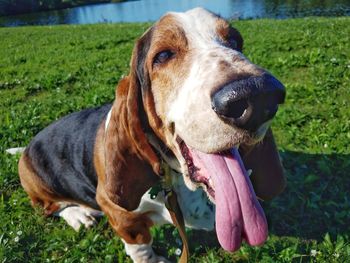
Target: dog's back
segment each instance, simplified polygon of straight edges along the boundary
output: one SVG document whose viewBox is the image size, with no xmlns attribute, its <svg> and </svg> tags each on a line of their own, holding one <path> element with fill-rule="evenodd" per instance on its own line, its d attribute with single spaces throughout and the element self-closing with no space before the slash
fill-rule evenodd
<svg viewBox="0 0 350 263">
<path fill-rule="evenodd" d="M 26 149 L 24 153 L 26 159 L 30 164 L 38 178 L 51 190 L 56 194 L 63 196 L 68 199 L 74 200 L 90 206 L 94 208 L 99 208 L 95 198 L 97 182 L 95 169 L 93 163 L 93 152 L 94 142 L 98 128 L 110 109 L 112 105 L 106 105 L 96 108 L 88 109 L 73 113 L 53 123 L 37 134 Z M 27 174 L 20 174 L 22 180 Z"/>
</svg>

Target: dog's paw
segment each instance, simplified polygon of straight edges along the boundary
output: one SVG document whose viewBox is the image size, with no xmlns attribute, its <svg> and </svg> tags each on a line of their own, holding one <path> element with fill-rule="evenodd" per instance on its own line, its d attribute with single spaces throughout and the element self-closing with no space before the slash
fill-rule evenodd
<svg viewBox="0 0 350 263">
<path fill-rule="evenodd" d="M 155 255 L 155 261 L 153 262 L 158 263 L 171 263 L 171 261 L 170 261 L 165 258 L 164 257 Z"/>
<path fill-rule="evenodd" d="M 171 263 L 165 258 L 157 255 L 153 250 L 151 245 L 152 241 L 150 244 L 129 244 L 124 241 L 126 253 L 130 256 L 134 263 Z"/>
<path fill-rule="evenodd" d="M 133 259 L 134 263 L 170 263 L 172 262 L 163 257 L 159 256 L 158 256 L 153 252 L 154 253 L 147 258 L 138 258 Z"/>
<path fill-rule="evenodd" d="M 61 217 L 72 227 L 74 228 L 77 232 L 82 225 L 83 225 L 87 228 L 91 227 L 97 223 L 95 217 L 103 215 L 102 214 L 102 212 L 97 211 L 87 208 L 80 206 L 68 206 L 58 211 L 57 215 Z"/>
</svg>

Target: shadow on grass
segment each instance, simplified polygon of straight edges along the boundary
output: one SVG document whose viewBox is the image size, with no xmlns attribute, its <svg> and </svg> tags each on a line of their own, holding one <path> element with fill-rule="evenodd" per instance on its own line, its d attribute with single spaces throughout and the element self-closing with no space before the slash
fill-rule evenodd
<svg viewBox="0 0 350 263">
<path fill-rule="evenodd" d="M 304 239 L 312 239 L 321 240 L 327 232 L 332 236 L 339 234 L 349 233 L 350 227 L 348 223 L 350 220 L 350 198 L 349 194 L 350 184 L 350 154 L 312 154 L 286 151 L 281 154 L 287 177 L 287 187 L 283 193 L 274 200 L 263 205 L 268 218 L 270 228 L 270 232 L 279 236 L 292 236 Z"/>
<path fill-rule="evenodd" d="M 350 184 L 350 155 L 334 154 L 310 154 L 297 152 L 285 151 L 280 153 L 285 168 L 285 172 L 287 179 L 287 187 L 284 192 L 273 200 L 262 204 L 269 223 L 270 234 L 282 237 L 287 236 L 307 240 L 313 239 L 319 241 L 323 239 L 327 232 L 332 236 L 349 233 L 350 229 L 348 222 L 350 222 L 350 198 L 349 194 Z M 206 247 L 216 248 L 220 247 L 217 240 L 215 232 L 198 231 L 188 230 L 189 243 L 191 252 L 201 253 L 205 252 Z M 168 245 L 167 251 L 173 246 L 182 247 L 174 239 L 174 227 L 165 227 L 161 239 L 155 238 L 155 248 L 160 250 L 161 253 L 165 252 L 164 241 L 173 243 Z"/>
</svg>

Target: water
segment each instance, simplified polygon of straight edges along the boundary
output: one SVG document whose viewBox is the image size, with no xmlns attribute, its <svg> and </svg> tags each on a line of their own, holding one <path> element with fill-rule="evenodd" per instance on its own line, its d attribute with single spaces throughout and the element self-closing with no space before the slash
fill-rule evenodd
<svg viewBox="0 0 350 263">
<path fill-rule="evenodd" d="M 68 9 L 16 16 L 0 17 L 0 26 L 42 25 L 67 24 L 81 24 L 104 23 L 127 22 L 147 22 L 156 20 L 169 10 L 174 11 L 184 11 L 199 6 L 204 7 L 229 19 L 243 19 L 272 18 L 283 19 L 288 18 L 310 16 L 350 16 L 350 0 L 342 0 L 338 1 L 326 0 L 291 0 L 287 1 L 271 0 L 141 0 L 139 1 L 130 1 L 119 3 L 100 4 L 77 7 Z"/>
</svg>

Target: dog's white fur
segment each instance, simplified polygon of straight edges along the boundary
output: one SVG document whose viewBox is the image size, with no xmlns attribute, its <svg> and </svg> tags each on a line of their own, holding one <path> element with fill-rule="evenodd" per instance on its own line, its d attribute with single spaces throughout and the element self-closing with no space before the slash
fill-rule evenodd
<svg viewBox="0 0 350 263">
<path fill-rule="evenodd" d="M 136 244 L 129 244 L 122 240 L 125 246 L 126 254 L 130 256 L 132 260 L 136 263 L 170 263 L 170 261 L 169 261 L 163 257 L 159 256 L 155 254 L 152 248 L 152 241 L 148 244 L 140 244 L 142 245 Z"/>
</svg>

